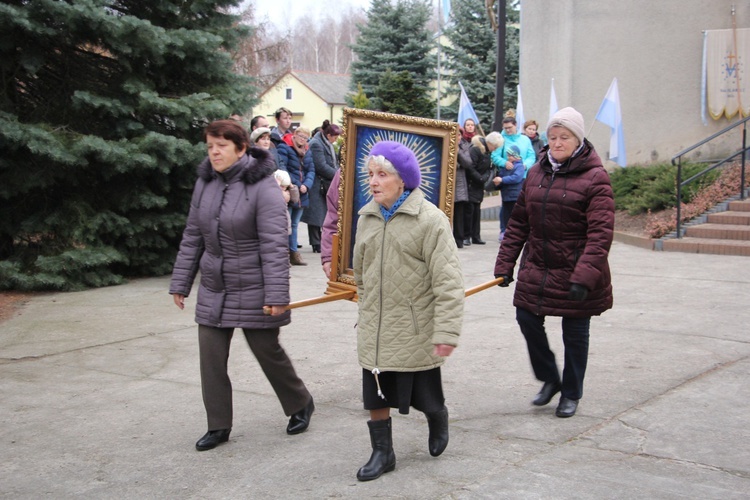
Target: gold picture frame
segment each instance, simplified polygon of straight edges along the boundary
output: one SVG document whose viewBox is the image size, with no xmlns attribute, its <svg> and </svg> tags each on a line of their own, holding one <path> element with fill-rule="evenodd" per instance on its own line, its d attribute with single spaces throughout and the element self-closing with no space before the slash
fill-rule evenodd
<svg viewBox="0 0 750 500">
<path fill-rule="evenodd" d="M 341 163 L 341 181 L 339 186 L 338 233 L 333 242 L 331 277 L 328 283 L 327 293 L 349 292 L 356 291 L 351 262 L 359 210 L 371 199 L 365 162 L 373 145 L 382 140 L 399 141 L 414 151 L 421 168 L 422 180 L 420 187 L 428 200 L 437 206 L 452 220 L 456 164 L 458 152 L 459 124 L 454 122 L 350 108 L 345 108 L 343 113 L 344 129 L 342 136 L 343 141 L 340 153 Z"/>
</svg>

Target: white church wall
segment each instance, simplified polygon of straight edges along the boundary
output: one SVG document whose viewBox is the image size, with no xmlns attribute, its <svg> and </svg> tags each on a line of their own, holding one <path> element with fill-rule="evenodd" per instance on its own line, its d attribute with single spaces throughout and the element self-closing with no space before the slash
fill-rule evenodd
<svg viewBox="0 0 750 500">
<path fill-rule="evenodd" d="M 550 85 L 553 78 L 559 108 L 573 106 L 584 115 L 588 137 L 605 160 L 609 149 L 609 127 L 593 120 L 613 78 L 617 76 L 622 109 L 628 164 L 668 162 L 674 154 L 722 129 L 738 119 L 738 114 L 729 121 L 725 118 L 715 121 L 709 117 L 707 126 L 703 124 L 701 116 L 701 77 L 703 42 L 702 30 L 732 28 L 731 8 L 735 4 L 737 28 L 750 28 L 750 2 L 733 0 L 589 0 L 559 0 L 553 1 L 521 0 L 520 76 L 525 118 L 536 119 L 543 130 L 549 117 Z M 700 158 L 717 158 L 739 148 L 741 138 L 739 130 L 725 140 L 698 150 Z"/>
</svg>

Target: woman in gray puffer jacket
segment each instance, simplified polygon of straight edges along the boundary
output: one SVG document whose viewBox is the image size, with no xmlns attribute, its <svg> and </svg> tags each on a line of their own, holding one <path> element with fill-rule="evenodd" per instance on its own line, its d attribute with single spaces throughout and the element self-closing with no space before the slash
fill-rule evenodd
<svg viewBox="0 0 750 500">
<path fill-rule="evenodd" d="M 173 271 L 170 290 L 176 305 L 182 310 L 199 269 L 201 278 L 197 293 L 196 320 L 198 324 L 201 376 L 204 403 L 207 413 L 208 431 L 195 445 L 199 451 L 211 449 L 228 440 L 232 425 L 232 391 L 226 367 L 234 328 L 242 328 L 247 341 L 278 397 L 286 415 L 291 416 L 287 429 L 288 434 L 297 434 L 307 429 L 314 405 L 310 394 L 278 341 L 281 326 L 290 324 L 290 313 L 285 309 L 289 302 L 289 269 L 286 203 L 272 174 L 277 169 L 269 153 L 257 148 L 248 149 L 250 139 L 246 130 L 234 120 L 221 120 L 209 124 L 205 131 L 209 157 L 200 165 L 186 225 Z"/>
</svg>

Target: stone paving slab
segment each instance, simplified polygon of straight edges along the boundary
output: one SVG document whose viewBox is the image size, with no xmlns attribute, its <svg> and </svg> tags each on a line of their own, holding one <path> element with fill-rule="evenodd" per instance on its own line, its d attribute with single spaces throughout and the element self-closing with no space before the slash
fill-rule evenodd
<svg viewBox="0 0 750 500">
<path fill-rule="evenodd" d="M 3 424 L 0 498 L 410 498 L 665 498 L 747 499 L 750 488 L 750 434 L 748 430 L 750 350 L 750 268 L 743 257 L 655 252 L 615 242 L 611 255 L 616 307 L 592 321 L 591 352 L 584 397 L 575 418 L 554 418 L 554 403 L 539 409 L 528 404 L 540 385 L 533 377 L 512 304 L 512 289 L 494 288 L 468 298 L 461 344 L 444 368 L 443 378 L 451 420 L 451 443 L 441 458 L 427 454 L 427 426 L 422 414 L 393 415 L 397 470 L 367 484 L 356 481 L 355 472 L 370 457 L 365 411 L 361 409 L 359 367 L 356 360 L 356 305 L 345 301 L 294 310 L 292 325 L 283 329 L 282 342 L 315 397 L 316 409 L 309 432 L 296 436 L 285 435 L 286 417 L 240 334 L 234 337 L 229 368 L 234 388 L 235 425 L 228 443 L 208 452 L 195 452 L 193 443 L 206 430 L 197 361 L 197 333 L 190 298 L 185 312 L 177 310 L 167 292 L 168 278 L 141 279 L 121 286 L 66 294 L 46 294 L 33 298 L 21 314 L 0 325 L 0 420 Z M 490 244 L 460 250 L 467 288 L 491 279 L 496 250 L 497 221 L 485 221 L 482 235 Z M 302 253 L 310 266 L 292 268 L 294 301 L 319 295 L 326 285 L 322 272 L 307 244 Z M 551 346 L 562 355 L 558 318 L 547 318 Z"/>
</svg>

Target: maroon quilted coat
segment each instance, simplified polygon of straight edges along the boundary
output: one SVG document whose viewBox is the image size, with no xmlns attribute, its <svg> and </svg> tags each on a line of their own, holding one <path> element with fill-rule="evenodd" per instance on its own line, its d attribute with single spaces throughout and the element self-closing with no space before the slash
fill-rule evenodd
<svg viewBox="0 0 750 500">
<path fill-rule="evenodd" d="M 264 315 L 263 305 L 285 305 L 289 303 L 289 267 L 286 204 L 277 183 L 272 175 L 276 168 L 272 157 L 265 150 L 250 148 L 250 156 L 245 156 L 223 173 L 217 173 L 207 160 L 200 165 L 187 222 L 172 274 L 170 293 L 188 295 L 198 271 L 202 273 L 197 294 L 196 322 L 206 326 L 264 329 L 276 328 L 290 323 L 290 311 L 278 316 Z"/>
<path fill-rule="evenodd" d="M 614 200 L 608 173 L 604 170 L 601 160 L 591 144 L 586 139 L 584 148 L 579 155 L 567 161 L 554 174 L 545 148 L 541 153 L 541 160 L 530 169 L 514 209 L 497 257 L 494 274 L 512 276 L 516 261 L 523 250 L 515 290 L 514 305 L 536 314 L 577 318 L 598 315 L 612 307 L 613 299 L 608 256 L 613 237 L 614 219 Z M 570 301 L 567 296 L 572 282 L 583 285 L 590 291 L 585 301 Z"/>
</svg>

